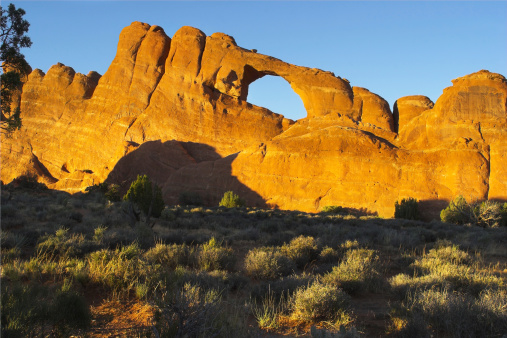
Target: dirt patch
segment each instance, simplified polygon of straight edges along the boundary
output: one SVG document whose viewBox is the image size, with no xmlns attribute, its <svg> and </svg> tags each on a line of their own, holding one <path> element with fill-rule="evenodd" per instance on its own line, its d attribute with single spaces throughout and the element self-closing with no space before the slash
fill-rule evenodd
<svg viewBox="0 0 507 338">
<path fill-rule="evenodd" d="M 123 301 L 119 300 L 112 300 L 110 301 L 105 301 L 101 304 L 97 306 L 91 306 L 91 310 L 93 318 L 92 322 L 92 326 L 89 332 L 90 337 L 122 337 L 138 333 L 146 332 L 151 329 L 154 324 L 154 317 L 156 309 L 152 306 L 148 304 L 138 300 Z"/>
</svg>

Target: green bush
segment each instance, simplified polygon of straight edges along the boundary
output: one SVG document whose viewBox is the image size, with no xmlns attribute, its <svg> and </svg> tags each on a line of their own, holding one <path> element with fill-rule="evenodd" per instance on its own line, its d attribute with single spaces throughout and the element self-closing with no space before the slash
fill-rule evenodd
<svg viewBox="0 0 507 338">
<path fill-rule="evenodd" d="M 245 206 L 245 201 L 233 192 L 232 191 L 229 191 L 225 192 L 223 197 L 218 206 L 222 206 L 228 208 L 232 208 L 241 207 Z"/>
<path fill-rule="evenodd" d="M 459 196 L 449 203 L 448 207 L 441 211 L 440 215 L 443 222 L 462 225 L 463 224 L 471 224 L 483 227 L 490 227 L 507 226 L 507 203 L 502 204 L 499 202 L 486 200 L 488 201 L 472 203 L 468 203 L 463 196 Z"/>
<path fill-rule="evenodd" d="M 281 252 L 289 258 L 294 261 L 298 268 L 302 269 L 308 264 L 317 259 L 319 255 L 317 241 L 313 237 L 309 236 L 304 236 L 302 235 L 298 237 L 291 240 L 289 244 L 284 244 L 281 248 Z"/>
<path fill-rule="evenodd" d="M 345 210 L 346 209 L 340 206 L 336 206 L 332 205 L 333 206 L 325 206 L 322 208 L 322 212 L 332 214 L 336 214 L 343 213 Z"/>
<path fill-rule="evenodd" d="M 119 185 L 115 184 L 110 184 L 112 185 L 109 185 L 105 194 L 106 199 L 112 202 L 117 202 L 121 200 L 121 197 L 119 189 L 120 189 Z"/>
<path fill-rule="evenodd" d="M 308 322 L 315 322 L 325 320 L 336 320 L 338 315 L 345 313 L 348 307 L 351 298 L 342 289 L 329 285 L 318 282 L 314 282 L 311 286 L 298 289 L 293 295 L 292 310 L 291 317 L 299 321 Z"/>
<path fill-rule="evenodd" d="M 10 184 L 14 184 L 16 185 L 20 188 L 38 190 L 48 190 L 48 187 L 43 183 L 39 183 L 38 180 L 37 176 L 34 174 L 25 174 L 14 179 L 12 183 Z"/>
<path fill-rule="evenodd" d="M 457 224 L 464 224 L 472 222 L 473 218 L 473 209 L 468 203 L 463 196 L 459 196 L 449 203 L 448 207 L 441 211 L 440 215 L 442 222 Z"/>
<path fill-rule="evenodd" d="M 137 179 L 131 185 L 127 193 L 123 198 L 124 200 L 133 202 L 138 206 L 145 215 L 149 216 L 160 217 L 161 213 L 164 208 L 164 202 L 161 189 L 155 184 L 154 186 L 146 175 L 138 175 Z"/>
<path fill-rule="evenodd" d="M 400 204 L 397 200 L 395 203 L 395 212 L 394 217 L 398 219 L 402 219 L 415 220 L 419 219 L 420 217 L 418 209 L 418 201 L 411 197 L 407 199 L 402 199 Z"/>
<path fill-rule="evenodd" d="M 249 251 L 245 259 L 245 267 L 247 274 L 254 278 L 266 279 L 273 280 L 290 274 L 294 271 L 296 267 L 293 261 L 280 252 L 277 248 L 271 247 L 264 247 L 260 248 L 255 248 Z"/>
</svg>

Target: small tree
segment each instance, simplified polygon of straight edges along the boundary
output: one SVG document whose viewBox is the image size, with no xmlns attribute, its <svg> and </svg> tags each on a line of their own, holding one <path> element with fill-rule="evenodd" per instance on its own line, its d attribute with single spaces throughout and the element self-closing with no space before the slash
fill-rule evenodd
<svg viewBox="0 0 507 338">
<path fill-rule="evenodd" d="M 419 219 L 418 202 L 416 199 L 410 197 L 410 198 L 406 199 L 402 199 L 401 203 L 400 204 L 397 200 L 395 203 L 395 212 L 394 217 L 397 218 L 412 220 L 416 220 Z"/>
<path fill-rule="evenodd" d="M 450 202 L 447 208 L 443 209 L 440 214 L 442 222 L 458 224 L 474 223 L 474 216 L 473 207 L 468 203 L 464 197 L 460 195 Z"/>
<path fill-rule="evenodd" d="M 162 195 L 162 191 L 158 185 L 152 183 L 146 175 L 138 175 L 137 179 L 131 185 L 127 193 L 123 198 L 126 201 L 130 201 L 138 206 L 141 211 L 147 216 L 147 222 L 149 222 L 150 217 L 153 216 L 157 218 L 160 217 L 162 211 L 165 205 Z"/>
<path fill-rule="evenodd" d="M 242 199 L 232 191 L 229 191 L 225 192 L 223 197 L 219 204 L 219 206 L 227 207 L 228 208 L 241 207 L 245 206 L 245 201 Z"/>
<path fill-rule="evenodd" d="M 20 8 L 16 9 L 15 4 L 10 4 L 7 9 L 0 6 L 1 17 L 0 24 L 0 60 L 2 68 L 1 81 L 1 128 L 4 133 L 8 135 L 15 130 L 21 128 L 21 120 L 19 107 L 12 112 L 11 107 L 12 97 L 15 91 L 20 90 L 22 85 L 21 76 L 30 73 L 30 68 L 25 59 L 24 55 L 20 53 L 20 48 L 30 47 L 32 43 L 29 37 L 25 35 L 29 28 L 30 24 L 22 18 L 26 11 Z"/>
</svg>

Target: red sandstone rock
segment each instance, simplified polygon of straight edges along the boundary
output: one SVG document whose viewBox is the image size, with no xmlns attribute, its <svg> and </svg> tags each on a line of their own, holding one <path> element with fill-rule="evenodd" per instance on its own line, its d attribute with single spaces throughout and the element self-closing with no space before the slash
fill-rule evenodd
<svg viewBox="0 0 507 338">
<path fill-rule="evenodd" d="M 250 204 L 318 212 L 324 205 L 340 205 L 386 216 L 393 216 L 395 201 L 408 197 L 418 198 L 430 216 L 438 217 L 439 209 L 458 194 L 471 199 L 507 199 L 507 83 L 502 75 L 482 71 L 454 80 L 435 104 L 423 96 L 403 97 L 396 102 L 394 116 L 385 100 L 363 88 L 351 87 L 348 81 L 329 72 L 292 65 L 238 46 L 233 38 L 221 32 L 208 36 L 196 28 L 182 27 L 170 39 L 160 27 L 134 22 L 121 32 L 116 57 L 103 77 L 93 71 L 85 76 L 61 64 L 51 67 L 46 74 L 37 69 L 31 73 L 23 88 L 20 103 L 24 127 L 10 139 L 2 139 L 2 181 L 7 182 L 24 173 L 34 173 L 53 188 L 76 191 L 105 180 L 125 185 L 139 174 L 147 174 L 162 187 L 167 203 L 176 203 L 180 192 L 197 191 L 207 203 L 216 204 L 226 190 L 234 190 Z M 249 84 L 267 74 L 283 77 L 301 98 L 308 112 L 307 118 L 294 122 L 270 111 L 247 102 Z"/>
</svg>

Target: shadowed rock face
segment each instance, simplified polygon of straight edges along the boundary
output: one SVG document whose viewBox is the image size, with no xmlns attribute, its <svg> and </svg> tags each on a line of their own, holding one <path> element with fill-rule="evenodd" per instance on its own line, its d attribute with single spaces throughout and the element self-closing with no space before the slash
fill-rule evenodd
<svg viewBox="0 0 507 338">
<path fill-rule="evenodd" d="M 385 99 L 363 88 L 351 87 L 348 81 L 325 71 L 292 65 L 271 57 L 241 48 L 232 37 L 222 33 L 207 36 L 197 28 L 183 27 L 170 39 L 161 27 L 135 22 L 121 31 L 116 55 L 104 76 L 92 72 L 85 76 L 62 64 L 51 67 L 46 74 L 36 68 L 24 83 L 20 103 L 24 127 L 10 138 L 2 140 L 2 181 L 7 182 L 24 173 L 34 173 L 53 188 L 75 191 L 106 180 L 126 186 L 138 174 L 147 174 L 162 186 L 166 201 L 175 202 L 182 191 L 197 191 L 210 203 L 216 203 L 225 190 L 236 190 L 252 205 L 316 211 L 328 204 L 366 210 L 384 216 L 393 216 L 395 201 L 412 196 L 422 201 L 430 216 L 436 216 L 442 205 L 459 194 L 471 199 L 507 199 L 507 83 L 502 75 L 482 71 L 454 80 L 435 104 L 423 96 L 403 97 L 396 102 L 393 115 Z M 275 75 L 284 78 L 301 98 L 308 113 L 307 118 L 294 122 L 270 111 L 247 102 L 249 84 L 266 75 Z"/>
</svg>

